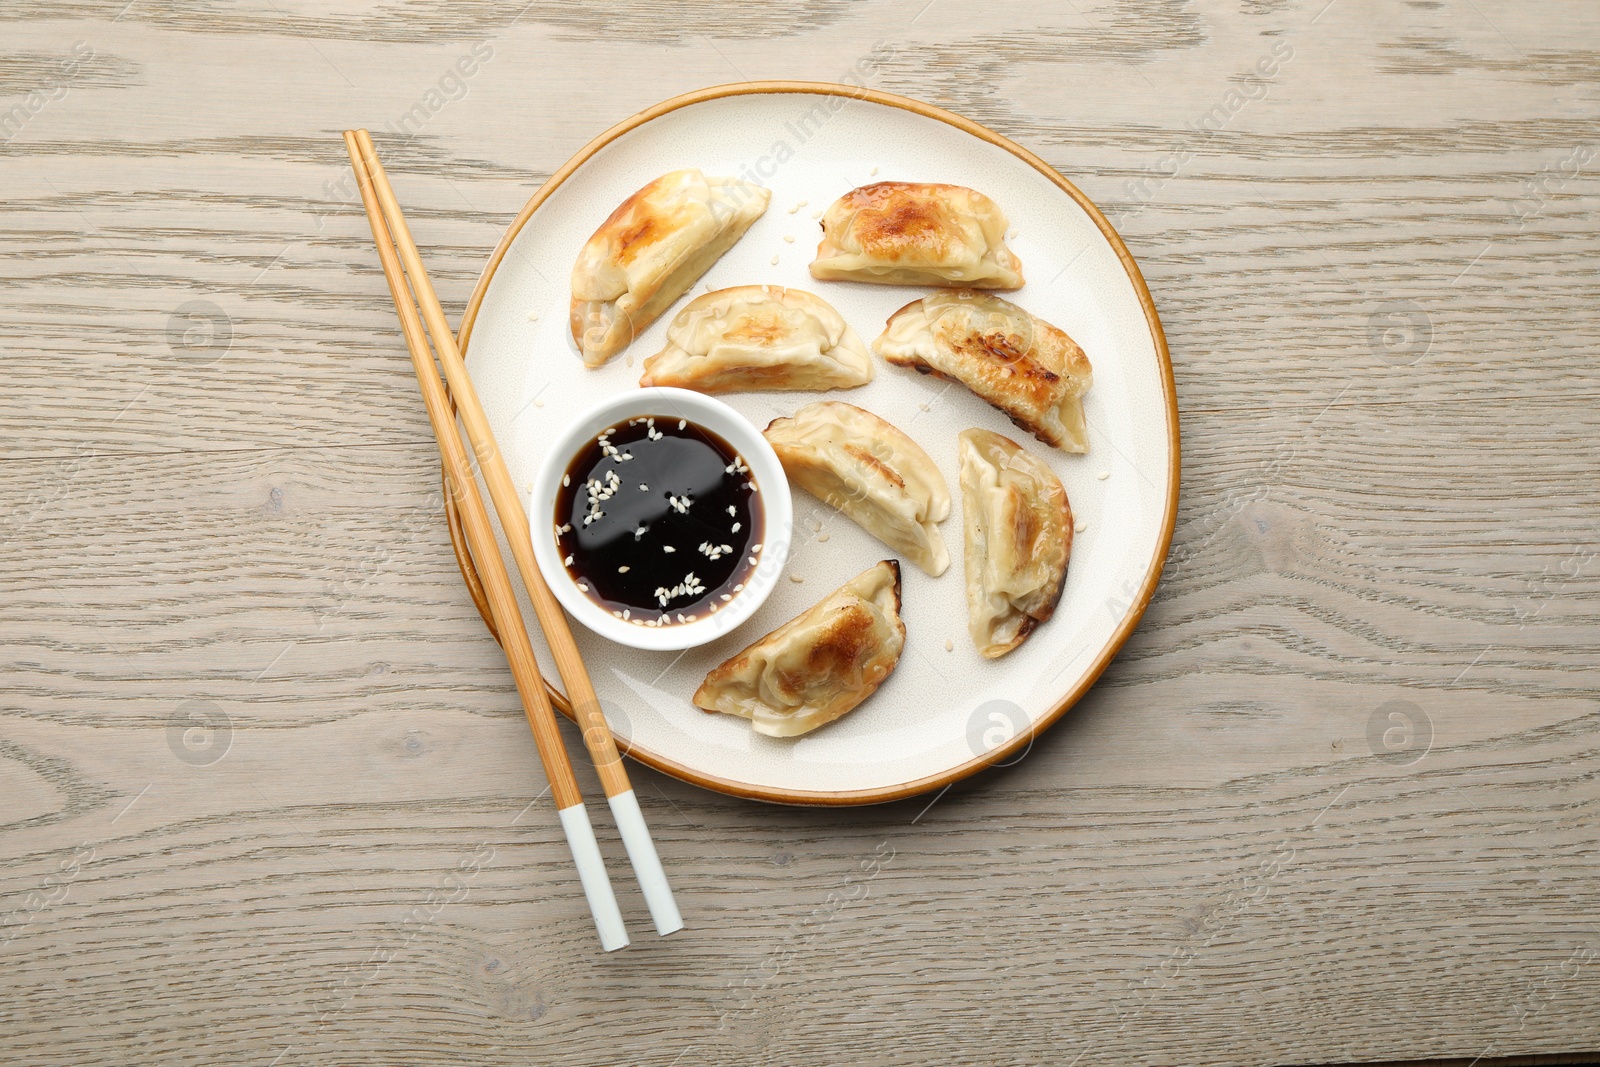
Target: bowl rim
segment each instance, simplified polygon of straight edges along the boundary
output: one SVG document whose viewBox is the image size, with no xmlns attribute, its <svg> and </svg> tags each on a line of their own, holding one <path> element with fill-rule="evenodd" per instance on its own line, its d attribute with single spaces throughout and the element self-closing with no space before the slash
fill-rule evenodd
<svg viewBox="0 0 1600 1067">
<path fill-rule="evenodd" d="M 780 461 L 760 429 L 730 405 L 705 394 L 675 387 L 643 387 L 604 397 L 574 415 L 550 443 L 540 461 L 527 504 L 535 559 L 548 586 L 570 615 L 592 633 L 622 645 L 647 651 L 675 651 L 697 647 L 730 635 L 760 608 L 783 574 L 793 534 L 793 498 Z M 582 592 L 561 559 L 553 532 L 557 482 L 566 472 L 574 456 L 605 426 L 630 418 L 666 415 L 690 420 L 723 438 L 749 465 L 758 485 L 764 532 L 758 564 L 739 593 L 723 607 L 693 622 L 649 628 L 615 617 Z"/>
</svg>

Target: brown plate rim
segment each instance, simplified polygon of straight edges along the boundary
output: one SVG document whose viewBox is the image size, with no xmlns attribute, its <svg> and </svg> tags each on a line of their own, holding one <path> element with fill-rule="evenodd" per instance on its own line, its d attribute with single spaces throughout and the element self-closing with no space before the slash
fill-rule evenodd
<svg viewBox="0 0 1600 1067">
<path fill-rule="evenodd" d="M 1176 522 L 1180 470 L 1179 423 L 1175 381 L 1165 335 L 1146 282 L 1120 235 L 1086 195 L 1031 151 L 973 121 L 933 105 L 874 89 L 837 83 L 767 80 L 713 86 L 677 95 L 640 112 L 595 137 L 567 161 L 535 192 L 506 230 L 477 281 L 462 318 L 458 340 L 464 356 L 468 356 L 472 328 L 493 277 L 513 241 L 541 205 L 579 167 L 619 137 L 659 117 L 688 106 L 720 98 L 756 94 L 816 94 L 865 100 L 938 120 L 1007 151 L 1036 169 L 1082 207 L 1111 244 L 1134 286 L 1146 318 L 1160 363 L 1170 439 L 1171 478 L 1160 540 L 1130 608 L 1083 678 L 1028 730 L 995 749 L 942 772 L 908 782 L 872 789 L 829 791 L 796 790 L 760 786 L 708 774 L 636 745 L 626 746 L 626 754 L 648 766 L 679 779 L 726 795 L 789 805 L 822 806 L 862 805 L 895 801 L 949 785 L 1028 749 L 1035 737 L 1060 719 L 1094 684 L 1131 635 L 1152 598 L 1162 572 Z"/>
</svg>

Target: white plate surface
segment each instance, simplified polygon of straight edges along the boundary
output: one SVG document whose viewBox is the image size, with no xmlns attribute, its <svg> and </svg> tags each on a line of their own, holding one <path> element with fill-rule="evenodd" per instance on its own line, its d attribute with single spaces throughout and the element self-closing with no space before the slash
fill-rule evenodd
<svg viewBox="0 0 1600 1067">
<path fill-rule="evenodd" d="M 1055 713 L 1113 647 L 1170 531 L 1174 441 L 1164 363 L 1137 288 L 1110 241 L 1083 207 L 1021 157 L 936 118 L 872 100 L 770 92 L 714 98 L 680 107 L 621 134 L 582 164 L 533 212 L 488 280 L 469 336 L 468 365 L 513 476 L 526 492 L 547 442 L 600 393 L 636 388 L 643 358 L 663 347 L 665 328 L 686 295 L 625 352 L 597 371 L 582 366 L 568 334 L 569 277 L 580 247 L 617 204 L 657 175 L 678 168 L 757 178 L 774 192 L 769 209 L 690 293 L 755 282 L 805 288 L 831 302 L 869 345 L 890 313 L 928 289 L 814 281 L 807 272 L 820 232 L 813 215 L 853 187 L 880 180 L 938 181 L 971 186 L 996 200 L 1012 222 L 1011 246 L 1025 265 L 1026 288 L 1002 295 L 1067 331 L 1089 354 L 1095 379 L 1085 403 L 1092 451 L 1081 457 L 1043 446 L 963 388 L 881 363 L 868 387 L 824 394 L 769 392 L 721 396 L 759 427 L 818 398 L 841 399 L 875 412 L 914 437 L 939 464 L 953 492 L 952 518 L 942 526 L 953 564 L 940 579 L 903 565 L 906 648 L 898 668 L 876 695 L 844 718 L 798 740 L 755 736 L 745 720 L 698 711 L 688 699 L 708 670 L 891 552 L 853 523 L 801 491 L 795 490 L 796 537 L 785 579 L 749 623 L 715 644 L 683 653 L 651 653 L 620 647 L 576 627 L 578 641 L 619 740 L 746 793 L 778 800 L 795 793 L 892 793 L 967 765 Z M 1063 597 L 1054 617 L 1013 653 L 995 662 L 979 657 L 966 630 L 957 434 L 971 425 L 997 430 L 1045 458 L 1061 478 L 1079 523 Z"/>
</svg>

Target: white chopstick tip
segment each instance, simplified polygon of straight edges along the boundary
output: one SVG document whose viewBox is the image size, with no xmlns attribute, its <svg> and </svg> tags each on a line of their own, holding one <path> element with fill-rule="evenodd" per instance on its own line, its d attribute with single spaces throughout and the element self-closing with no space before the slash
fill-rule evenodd
<svg viewBox="0 0 1600 1067">
<path fill-rule="evenodd" d="M 603 950 L 609 952 L 628 946 L 629 940 L 586 808 L 581 802 L 558 811 Z"/>
<path fill-rule="evenodd" d="M 666 936 L 683 928 L 684 924 L 639 805 L 634 791 L 630 789 L 609 798 L 609 804 L 644 897 L 653 922 L 659 935 Z"/>
</svg>

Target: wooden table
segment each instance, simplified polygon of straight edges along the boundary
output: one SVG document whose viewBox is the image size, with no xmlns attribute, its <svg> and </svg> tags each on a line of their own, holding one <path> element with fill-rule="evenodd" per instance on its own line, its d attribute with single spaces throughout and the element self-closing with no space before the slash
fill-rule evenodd
<svg viewBox="0 0 1600 1067">
<path fill-rule="evenodd" d="M 0 330 L 5 350 L 1 482 L 0 1046 L 7 1064 L 1283 1064 L 1570 1053 L 1600 1049 L 1600 712 L 1596 173 L 1600 173 L 1600 6 L 1570 3 L 1147 0 L 1127 3 L 660 3 L 405 4 L 120 2 L 96 6 L 7 0 L 0 60 Z M 372 127 L 450 312 L 458 312 L 501 229 L 532 191 L 592 134 L 669 94 L 743 78 L 839 79 L 877 47 L 870 84 L 954 108 L 1038 151 L 1107 209 L 1145 270 L 1171 342 L 1183 412 L 1183 505 L 1166 578 L 1141 628 L 1096 689 L 1018 765 L 927 798 L 866 810 L 786 810 L 739 802 L 635 770 L 690 929 L 658 941 L 631 884 L 621 892 L 638 940 L 626 953 L 599 954 L 503 660 L 463 592 L 441 517 L 436 455 L 337 133 Z"/>
</svg>

